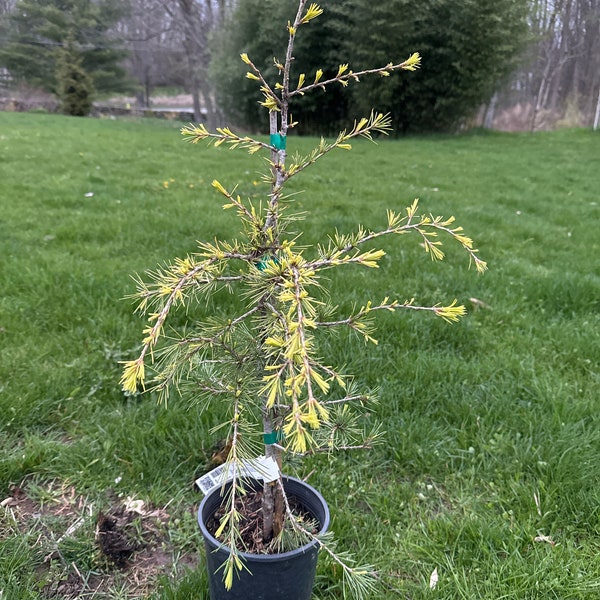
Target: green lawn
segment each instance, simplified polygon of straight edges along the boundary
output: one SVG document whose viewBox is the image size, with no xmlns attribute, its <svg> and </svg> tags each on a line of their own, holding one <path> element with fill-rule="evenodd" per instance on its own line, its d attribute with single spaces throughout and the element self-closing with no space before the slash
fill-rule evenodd
<svg viewBox="0 0 600 600">
<path fill-rule="evenodd" d="M 385 444 L 368 453 L 314 458 L 292 467 L 293 473 L 308 479 L 329 501 L 339 546 L 380 569 L 380 599 L 585 599 L 600 597 L 600 134 L 571 130 L 536 134 L 491 134 L 356 142 L 353 151 L 331 154 L 294 181 L 299 210 L 310 210 L 304 242 L 319 240 L 329 233 L 384 225 L 386 208 L 401 210 L 418 196 L 422 212 L 456 216 L 488 262 L 490 272 L 479 277 L 457 249 L 443 263 L 434 265 L 410 236 L 388 241 L 382 270 L 341 272 L 331 279 L 329 289 L 342 309 L 388 296 L 425 303 L 457 299 L 468 306 L 470 315 L 454 326 L 424 314 L 385 314 L 379 320 L 378 347 L 342 336 L 330 342 L 335 361 L 381 392 L 375 415 L 386 429 Z M 217 418 L 174 400 L 167 410 L 149 397 L 124 397 L 118 386 L 121 360 L 134 358 L 144 324 L 124 298 L 135 290 L 131 275 L 193 250 L 196 240 L 236 236 L 231 215 L 221 210 L 221 199 L 209 185 L 214 178 L 252 197 L 264 193 L 255 156 L 182 143 L 176 123 L 79 119 L 56 116 L 0 113 L 0 501 L 0 599 L 68 598 L 182 600 L 208 598 L 193 510 L 201 498 L 191 482 L 205 469 L 217 438 L 209 433 Z M 118 568 L 100 551 L 94 537 L 99 512 L 112 514 L 128 500 L 145 502 L 127 529 L 139 545 L 129 568 Z M 340 573 L 324 559 L 319 568 L 315 599 L 342 598 Z M 288 150 L 307 152 L 317 140 L 294 137 Z M 216 307 L 198 307 L 204 314 L 239 300 L 222 295 Z M 430 590 L 430 575 L 437 568 L 438 586 Z"/>
</svg>

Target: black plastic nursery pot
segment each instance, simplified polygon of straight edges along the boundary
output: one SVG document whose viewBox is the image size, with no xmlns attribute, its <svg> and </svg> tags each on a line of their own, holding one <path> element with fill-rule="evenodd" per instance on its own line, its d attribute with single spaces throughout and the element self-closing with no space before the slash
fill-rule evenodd
<svg viewBox="0 0 600 600">
<path fill-rule="evenodd" d="M 198 513 L 198 522 L 204 538 L 211 600 L 309 600 L 312 592 L 318 556 L 318 545 L 316 540 L 294 550 L 278 554 L 261 554 L 239 553 L 246 568 L 235 576 L 231 590 L 226 590 L 223 581 L 223 571 L 221 567 L 229 555 L 229 549 L 223 545 L 207 530 L 206 523 L 222 503 L 221 486 L 210 491 L 201 503 Z M 283 476 L 285 494 L 301 505 L 319 524 L 319 532 L 324 534 L 329 525 L 329 509 L 322 495 L 309 485 L 299 479 Z M 262 486 L 262 482 L 256 482 L 257 486 Z"/>
</svg>

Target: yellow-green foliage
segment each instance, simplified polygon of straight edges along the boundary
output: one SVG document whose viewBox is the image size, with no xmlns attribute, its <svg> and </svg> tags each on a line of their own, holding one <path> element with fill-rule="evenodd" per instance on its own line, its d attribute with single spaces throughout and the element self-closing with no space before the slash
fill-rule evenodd
<svg viewBox="0 0 600 600">
<path fill-rule="evenodd" d="M 293 198 L 284 193 L 287 182 L 335 149 L 351 150 L 351 140 L 389 132 L 390 116 L 373 112 L 329 143 L 323 139 L 311 153 L 287 160 L 287 133 L 295 124 L 289 120 L 290 97 L 374 74 L 385 76 L 396 70 L 412 71 L 418 67 L 421 59 L 416 52 L 405 61 L 355 73 L 345 64 L 340 65 L 334 78 L 324 80 L 320 69 L 310 84 L 303 73 L 292 86 L 290 74 L 294 41 L 299 29 L 323 12 L 318 5 L 300 0 L 296 18 L 288 23 L 289 42 L 284 64 L 277 63 L 281 78 L 272 86 L 245 53 L 240 58 L 251 70 L 247 75 L 260 86 L 270 125 L 270 144 L 223 128 L 211 133 L 204 125 L 189 125 L 181 130 L 185 139 L 195 143 L 203 140 L 256 154 L 265 151 L 267 168 L 262 177 L 271 190 L 261 203 L 243 197 L 215 179 L 212 185 L 225 199 L 224 210 L 234 210 L 242 223 L 239 239 L 200 242 L 197 251 L 149 273 L 148 282 L 138 279 L 139 310 L 149 317 L 139 358 L 126 362 L 122 378 L 123 389 L 134 394 L 144 384 L 147 361 L 152 362 L 156 373 L 152 385 L 165 400 L 171 388 L 179 390 L 192 402 L 229 404 L 230 410 L 226 424 L 232 447 L 227 460 L 235 466 L 256 454 L 260 432 L 279 432 L 280 444 L 269 444 L 264 452 L 280 461 L 282 451 L 300 455 L 349 447 L 371 447 L 380 431 L 361 432 L 349 407 L 360 410 L 370 394 L 356 390 L 352 377 L 322 355 L 320 340 L 337 329 L 351 329 L 368 342 L 376 343 L 372 318 L 376 312 L 403 309 L 428 311 L 448 321 L 456 321 L 466 310 L 455 301 L 447 305 L 419 306 L 413 298 L 366 300 L 363 306 L 345 315 L 336 313 L 336 299 L 329 299 L 323 275 L 332 268 L 378 268 L 385 252 L 371 244 L 386 236 L 414 233 L 433 261 L 444 259 L 441 237 L 446 236 L 461 246 L 480 273 L 487 268 L 461 227 L 454 226 L 454 218 L 419 214 L 416 199 L 401 213 L 388 210 L 386 227 L 373 231 L 359 226 L 350 234 L 333 233 L 325 243 L 306 248 L 298 231 L 305 214 L 292 214 Z M 195 301 L 209 301 L 222 290 L 230 290 L 245 302 L 239 314 L 222 315 L 215 305 L 214 318 L 202 323 L 189 323 L 177 334 L 165 325 L 172 311 L 179 306 L 189 308 Z M 237 514 L 233 501 L 218 531 L 233 550 L 237 537 Z M 226 584 L 231 585 L 233 572 L 241 566 L 234 550 L 225 571 Z M 345 572 L 363 577 L 366 569 L 352 568 L 344 563 Z"/>
</svg>

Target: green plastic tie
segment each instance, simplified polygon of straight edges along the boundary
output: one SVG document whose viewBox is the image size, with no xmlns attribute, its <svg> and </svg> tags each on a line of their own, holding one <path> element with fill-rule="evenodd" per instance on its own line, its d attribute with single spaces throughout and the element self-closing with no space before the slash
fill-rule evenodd
<svg viewBox="0 0 600 600">
<path fill-rule="evenodd" d="M 286 150 L 286 136 L 280 134 L 280 133 L 270 134 L 270 145 L 279 150 Z"/>
<path fill-rule="evenodd" d="M 256 263 L 256 267 L 261 271 L 264 271 L 267 266 L 269 262 L 274 262 L 277 266 L 279 263 L 277 257 L 273 256 L 264 256 Z"/>
<path fill-rule="evenodd" d="M 277 431 L 273 431 L 269 433 L 264 433 L 263 436 L 264 443 L 267 445 L 272 445 L 277 443 L 283 440 L 283 432 L 279 430 Z"/>
</svg>

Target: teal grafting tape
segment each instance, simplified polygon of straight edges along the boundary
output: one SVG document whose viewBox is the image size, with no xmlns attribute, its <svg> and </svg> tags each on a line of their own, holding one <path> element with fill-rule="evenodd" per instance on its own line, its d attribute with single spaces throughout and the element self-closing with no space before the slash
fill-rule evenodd
<svg viewBox="0 0 600 600">
<path fill-rule="evenodd" d="M 269 433 L 264 433 L 263 436 L 264 443 L 267 445 L 271 445 L 275 444 L 278 440 L 278 435 L 277 431 L 273 431 Z"/>
<path fill-rule="evenodd" d="M 274 147 L 279 150 L 286 150 L 286 136 L 277 133 L 270 135 L 270 144 Z"/>
<path fill-rule="evenodd" d="M 270 259 L 267 257 L 262 257 L 258 262 L 256 265 L 259 270 L 262 271 L 266 268 L 267 262 Z"/>
<path fill-rule="evenodd" d="M 272 445 L 277 443 L 283 441 L 284 435 L 282 430 L 276 430 L 278 431 L 273 431 L 269 433 L 264 433 L 263 436 L 264 443 L 267 445 Z"/>
<path fill-rule="evenodd" d="M 268 255 L 260 258 L 260 260 L 256 263 L 256 267 L 261 271 L 264 271 L 270 261 L 278 265 L 279 263 L 277 257 L 273 256 L 268 256 Z"/>
</svg>

